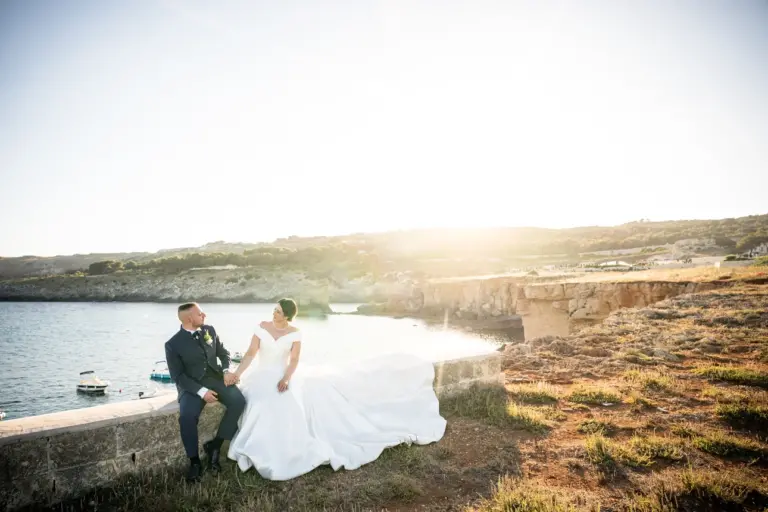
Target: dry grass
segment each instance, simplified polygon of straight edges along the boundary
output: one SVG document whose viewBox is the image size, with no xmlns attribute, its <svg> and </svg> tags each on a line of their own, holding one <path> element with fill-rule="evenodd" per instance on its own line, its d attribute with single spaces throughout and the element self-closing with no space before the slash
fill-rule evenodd
<svg viewBox="0 0 768 512">
<path fill-rule="evenodd" d="M 733 434 L 727 431 L 715 429 L 709 426 L 707 430 L 701 430 L 688 425 L 675 425 L 672 430 L 674 434 L 688 440 L 690 445 L 702 451 L 719 457 L 744 460 L 755 462 L 768 462 L 768 447 L 754 439 Z"/>
<path fill-rule="evenodd" d="M 768 405 L 746 404 L 727 404 L 725 405 L 718 405 L 715 410 L 717 416 L 733 426 L 744 429 L 762 432 L 768 432 Z"/>
<path fill-rule="evenodd" d="M 708 386 L 701 393 L 701 397 L 711 399 L 721 404 L 727 404 L 740 403 L 744 404 L 755 403 L 759 403 L 768 404 L 768 392 L 746 387 L 730 387 L 724 388 L 722 387 Z"/>
<path fill-rule="evenodd" d="M 750 368 L 727 366 L 704 366 L 694 370 L 695 374 L 702 376 L 710 380 L 727 382 L 735 384 L 768 388 L 768 372 L 750 369 Z"/>
<path fill-rule="evenodd" d="M 666 373 L 654 370 L 653 371 L 641 370 L 629 370 L 622 376 L 631 384 L 636 385 L 647 391 L 668 392 L 677 386 L 675 380 Z"/>
<path fill-rule="evenodd" d="M 632 408 L 633 412 L 639 413 L 645 411 L 649 409 L 654 409 L 658 408 L 658 403 L 655 401 L 644 396 L 640 391 L 634 390 L 629 395 L 627 398 L 627 402 Z"/>
<path fill-rule="evenodd" d="M 750 461 L 757 461 L 768 462 L 768 451 L 765 446 L 751 439 L 730 435 L 721 431 L 716 431 L 705 435 L 694 436 L 691 441 L 695 447 L 705 452 L 722 457 L 740 459 Z"/>
<path fill-rule="evenodd" d="M 593 512 L 599 510 L 647 512 L 706 511 L 764 512 L 768 506 L 768 447 L 765 441 L 768 422 L 768 362 L 759 358 L 768 352 L 768 325 L 762 312 L 768 311 L 768 285 L 738 283 L 733 286 L 666 300 L 641 310 L 620 310 L 603 322 L 566 337 L 546 337 L 507 352 L 504 365 L 510 377 L 524 376 L 535 384 L 475 387 L 441 402 L 441 413 L 449 420 L 445 438 L 435 445 L 400 447 L 386 451 L 377 461 L 350 472 L 321 468 L 289 482 L 267 482 L 252 471 L 242 475 L 228 460 L 220 477 L 205 476 L 201 486 L 184 485 L 179 473 L 137 475 L 113 487 L 60 506 L 55 510 L 225 510 L 362 511 Z M 728 269 L 732 281 L 750 275 L 737 269 Z"/>
<path fill-rule="evenodd" d="M 664 459 L 674 461 L 682 460 L 685 456 L 685 452 L 681 443 L 676 439 L 651 435 L 653 436 L 635 436 L 630 440 L 629 444 L 632 449 L 641 456 L 654 460 L 659 459 Z"/>
<path fill-rule="evenodd" d="M 476 385 L 460 395 L 444 399 L 441 403 L 441 413 L 447 416 L 464 417 L 483 421 L 489 424 L 496 426 L 522 429 L 536 433 L 545 433 L 550 427 L 543 412 L 537 408 L 513 402 L 505 389 L 499 386 L 486 386 Z"/>
<path fill-rule="evenodd" d="M 575 403 L 596 405 L 600 405 L 608 403 L 613 404 L 621 402 L 621 396 L 616 392 L 611 389 L 598 387 L 581 386 L 572 390 L 568 396 L 568 400 Z"/>
<path fill-rule="evenodd" d="M 614 423 L 610 422 L 592 419 L 588 419 L 579 423 L 576 430 L 581 433 L 588 434 L 594 434 L 599 433 L 606 436 L 611 436 L 617 432 L 618 428 Z"/>
<path fill-rule="evenodd" d="M 515 400 L 525 403 L 538 404 L 552 404 L 558 402 L 560 396 L 560 392 L 554 385 L 544 382 L 539 382 L 535 384 L 526 384 L 511 386 L 508 391 Z"/>
<path fill-rule="evenodd" d="M 650 457 L 635 451 L 626 445 L 606 438 L 600 433 L 589 435 L 585 441 L 587 460 L 599 467 L 600 471 L 611 472 L 616 470 L 618 465 L 621 464 L 631 467 L 642 467 L 651 465 L 653 461 Z"/>
<path fill-rule="evenodd" d="M 502 477 L 494 487 L 490 498 L 484 499 L 476 506 L 466 508 L 466 512 L 576 512 L 588 509 L 577 506 L 572 500 L 562 496 L 556 490 L 533 486 L 517 478 Z M 591 507 L 587 510 L 599 511 L 598 507 Z"/>
<path fill-rule="evenodd" d="M 690 469 L 679 473 L 660 475 L 653 480 L 645 495 L 638 495 L 628 503 L 625 509 L 628 512 L 690 512 L 706 511 L 717 512 L 762 512 L 768 505 L 768 495 L 765 488 L 743 474 L 735 471 L 719 471 L 705 470 L 695 471 Z"/>
</svg>

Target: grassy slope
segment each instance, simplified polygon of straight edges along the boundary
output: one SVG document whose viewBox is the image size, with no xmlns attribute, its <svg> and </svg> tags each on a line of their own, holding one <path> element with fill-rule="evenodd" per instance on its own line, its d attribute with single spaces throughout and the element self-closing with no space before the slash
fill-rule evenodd
<svg viewBox="0 0 768 512">
<path fill-rule="evenodd" d="M 449 424 L 444 440 L 432 446 L 392 448 L 375 462 L 353 472 L 321 468 L 301 478 L 281 483 L 264 481 L 251 471 L 242 475 L 230 461 L 220 477 L 206 476 L 201 485 L 187 487 L 176 473 L 132 478 L 115 487 L 56 508 L 99 510 L 363 510 L 442 511 L 451 510 L 551 512 L 605 510 L 649 511 L 696 510 L 763 511 L 768 505 L 768 337 L 768 285 L 742 284 L 708 293 L 678 297 L 646 309 L 619 311 L 602 324 L 565 338 L 542 338 L 523 345 L 509 345 L 506 354 L 506 388 L 475 389 L 440 404 Z"/>
</svg>

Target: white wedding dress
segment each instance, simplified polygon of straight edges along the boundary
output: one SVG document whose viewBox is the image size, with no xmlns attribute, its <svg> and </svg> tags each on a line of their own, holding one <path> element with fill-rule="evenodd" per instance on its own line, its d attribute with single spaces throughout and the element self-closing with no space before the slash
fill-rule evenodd
<svg viewBox="0 0 768 512">
<path fill-rule="evenodd" d="M 407 355 L 390 355 L 332 370 L 299 364 L 287 391 L 280 393 L 276 387 L 287 365 L 292 344 L 301 341 L 301 332 L 293 332 L 275 339 L 264 328 L 258 327 L 255 334 L 261 339 L 258 356 L 242 376 L 240 386 L 247 403 L 237 432 L 230 444 L 228 457 L 236 461 L 243 472 L 253 466 L 265 478 L 272 480 L 287 480 L 306 473 L 321 465 L 330 464 L 333 469 L 355 469 L 378 458 L 384 449 L 403 443 L 427 444 L 441 440 L 447 422 L 440 416 L 438 401 L 433 389 L 434 368 L 431 362 Z"/>
</svg>

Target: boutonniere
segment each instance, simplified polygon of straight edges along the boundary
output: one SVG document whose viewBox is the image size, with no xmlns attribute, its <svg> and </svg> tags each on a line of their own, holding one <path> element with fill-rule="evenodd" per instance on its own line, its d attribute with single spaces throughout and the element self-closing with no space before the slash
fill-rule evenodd
<svg viewBox="0 0 768 512">
<path fill-rule="evenodd" d="M 203 338 L 205 342 L 209 345 L 211 345 L 213 341 L 213 339 L 209 332 L 210 331 L 205 330 L 204 333 Z"/>
</svg>

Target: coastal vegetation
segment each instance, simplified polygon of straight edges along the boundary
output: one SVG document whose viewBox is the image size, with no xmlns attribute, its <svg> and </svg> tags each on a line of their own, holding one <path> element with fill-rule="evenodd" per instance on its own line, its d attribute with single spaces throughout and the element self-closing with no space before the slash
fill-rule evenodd
<svg viewBox="0 0 768 512">
<path fill-rule="evenodd" d="M 0 278 L 82 273 L 88 275 L 145 272 L 168 274 L 199 268 L 222 267 L 287 269 L 302 268 L 319 275 L 329 275 L 340 272 L 350 275 L 370 274 L 375 276 L 390 272 L 411 272 L 424 275 L 452 276 L 505 271 L 511 266 L 524 267 L 534 264 L 571 264 L 611 258 L 613 252 L 637 249 L 631 258 L 640 259 L 669 251 L 671 244 L 692 241 L 690 246 L 683 244 L 677 252 L 694 250 L 701 254 L 740 255 L 768 242 L 768 214 L 729 219 L 652 222 L 643 220 L 610 227 L 595 226 L 564 229 L 522 228 L 448 229 L 416 230 L 380 233 L 364 233 L 327 237 L 290 237 L 259 244 L 214 242 L 195 248 L 172 249 L 151 253 L 97 254 L 47 257 L 26 256 L 13 258 L 0 258 Z"/>
</svg>

